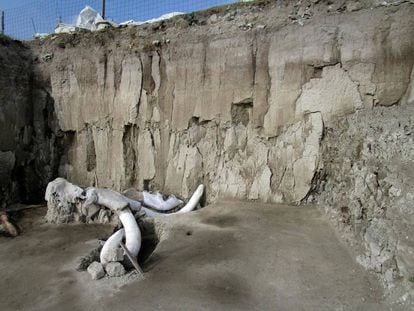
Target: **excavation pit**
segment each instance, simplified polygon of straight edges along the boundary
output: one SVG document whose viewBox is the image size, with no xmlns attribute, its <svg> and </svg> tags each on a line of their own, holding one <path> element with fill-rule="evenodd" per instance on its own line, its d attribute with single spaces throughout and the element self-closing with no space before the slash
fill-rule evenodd
<svg viewBox="0 0 414 311">
<path fill-rule="evenodd" d="M 145 237 L 140 262 L 145 271 L 146 279 L 135 282 L 129 278 L 113 277 L 101 282 L 92 281 L 87 273 L 78 273 L 76 259 L 97 247 L 96 238 L 109 237 L 118 220 L 111 211 L 96 206 L 89 209 L 71 209 L 47 216 L 49 221 L 58 223 L 85 222 L 85 225 L 26 223 L 34 209 L 21 219 L 13 219 L 22 235 L 14 239 L 0 237 L 1 310 L 27 309 L 52 310 L 71 305 L 72 309 L 130 309 L 138 305 L 143 309 L 214 309 L 218 310 L 269 309 L 383 309 L 382 296 L 406 309 L 413 306 L 413 217 L 414 153 L 412 134 L 414 130 L 414 5 L 409 1 L 310 1 L 266 1 L 213 9 L 157 23 L 84 33 L 52 35 L 45 39 L 22 43 L 0 36 L 0 209 L 6 209 L 13 203 L 44 203 L 44 191 L 48 183 L 59 175 L 86 187 L 91 186 L 121 191 L 129 187 L 180 194 L 186 200 L 199 183 L 205 184 L 208 190 L 207 207 L 188 215 L 173 216 L 156 222 L 156 228 L 162 228 L 162 235 Z M 243 203 L 208 206 L 225 198 L 255 201 L 250 207 Z M 273 205 L 271 213 L 262 202 L 285 203 L 290 206 Z M 367 271 L 373 272 L 386 292 L 380 289 Z M 340 241 L 349 242 L 350 250 L 343 248 Z M 330 222 L 326 221 L 320 210 L 328 214 Z M 305 204 L 318 204 L 319 210 Z"/>
</svg>

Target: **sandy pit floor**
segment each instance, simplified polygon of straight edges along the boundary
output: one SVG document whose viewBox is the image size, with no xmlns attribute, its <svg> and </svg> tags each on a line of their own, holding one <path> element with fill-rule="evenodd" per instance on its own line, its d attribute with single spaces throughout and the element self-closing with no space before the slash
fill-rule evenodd
<svg viewBox="0 0 414 311">
<path fill-rule="evenodd" d="M 15 239 L 0 237 L 0 310 L 236 310 L 386 310 L 390 309 L 382 301 L 382 290 L 377 281 L 354 261 L 354 257 L 336 237 L 333 230 L 315 206 L 298 207 L 225 201 L 189 214 L 166 217 L 156 221 L 160 242 L 151 256 L 144 265 L 145 279 L 140 279 L 132 274 L 119 278 L 103 279 L 93 282 L 87 272 L 79 272 L 75 270 L 79 257 L 87 254 L 97 239 L 109 236 L 113 228 L 102 225 L 55 225 L 45 224 L 42 219 L 47 209 L 41 208 L 25 211 L 18 223 L 22 231 L 21 235 Z"/>
</svg>

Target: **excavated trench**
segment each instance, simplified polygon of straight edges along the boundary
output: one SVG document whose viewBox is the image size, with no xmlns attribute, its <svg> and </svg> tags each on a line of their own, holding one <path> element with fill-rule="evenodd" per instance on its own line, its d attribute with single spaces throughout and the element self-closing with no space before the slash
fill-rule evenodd
<svg viewBox="0 0 414 311">
<path fill-rule="evenodd" d="M 328 267 L 338 262 L 356 272 L 355 260 L 379 279 L 389 300 L 406 307 L 412 306 L 414 265 L 414 193 L 413 149 L 414 57 L 414 5 L 409 1 L 382 2 L 374 1 L 309 1 L 300 2 L 268 1 L 219 8 L 193 15 L 191 24 L 185 16 L 149 25 L 111 29 L 96 33 L 64 34 L 23 44 L 0 36 L 0 210 L 17 210 L 21 204 L 42 203 L 47 183 L 60 175 L 78 185 L 110 188 L 120 192 L 128 188 L 177 194 L 186 201 L 199 184 L 207 186 L 201 205 L 206 207 L 181 221 L 174 216 L 169 222 L 141 223 L 144 241 L 138 260 L 151 275 L 149 279 L 165 291 L 177 281 L 176 294 L 191 293 L 181 305 L 192 308 L 203 300 L 225 309 L 240 309 L 240 301 L 253 308 L 254 302 L 266 309 L 297 307 L 294 300 L 303 297 L 315 307 L 330 302 L 344 308 L 358 306 L 349 287 L 354 285 L 341 269 L 342 282 L 332 274 L 317 270 L 316 257 Z M 64 278 L 78 285 L 84 274 L 72 275 L 75 265 L 51 250 L 68 242 L 60 251 L 71 258 L 88 255 L 94 246 L 83 244 L 88 239 L 107 238 L 113 228 L 102 224 L 113 223 L 110 212 L 98 209 L 72 212 L 65 222 L 88 223 L 84 225 L 63 225 L 61 230 L 73 238 L 59 235 L 59 226 L 41 224 L 34 209 L 23 213 L 36 219 L 36 226 L 21 226 L 22 236 L 10 242 L 0 239 L 1 246 L 13 253 L 16 247 L 33 251 L 40 272 L 52 273 L 42 265 L 49 250 L 56 263 L 53 267 Z M 210 206 L 224 197 L 257 203 L 244 210 L 252 223 L 263 218 L 280 216 L 280 222 L 262 224 L 268 236 L 259 235 L 261 228 L 247 225 L 233 204 L 223 204 L 216 210 Z M 317 234 L 319 225 L 328 231 L 329 225 L 333 225 L 341 241 L 346 241 L 352 255 L 344 262 L 323 248 L 319 249 L 321 239 L 332 248 L 338 240 L 327 241 Z M 347 294 L 340 298 L 320 284 L 319 290 L 330 297 L 324 302 L 310 280 L 321 276 L 336 280 Z M 313 203 L 330 218 L 328 224 L 314 208 L 313 221 L 306 222 L 308 203 Z M 44 300 L 54 289 L 44 282 L 45 288 L 37 302 L 53 308 L 58 302 Z M 87 300 L 78 289 L 54 279 L 61 291 L 69 288 L 70 295 Z M 243 245 L 249 241 L 265 248 L 263 258 L 256 257 L 262 249 L 246 252 Z M 1 271 L 23 296 L 26 290 L 10 278 L 12 273 L 3 267 Z M 0 262 L 13 266 L 13 260 L 27 261 L 0 253 Z M 371 297 L 365 277 L 354 287 Z M 293 216 L 285 207 L 278 209 L 280 203 L 301 206 Z M 120 295 L 134 302 L 133 291 L 134 283 Z M 1 309 L 22 304 L 8 297 Z M 275 213 L 261 210 L 263 203 L 274 203 Z M 45 281 L 38 272 L 25 268 L 27 275 Z M 265 296 L 259 294 L 262 285 L 255 281 L 256 277 L 270 286 L 264 288 Z M 309 255 L 317 276 L 302 259 Z M 167 295 L 159 304 L 169 306 L 173 298 Z M 100 284 L 96 290 L 113 294 L 106 285 Z M 58 233 L 44 247 L 38 242 Z M 70 300 L 70 296 L 58 295 L 61 303 Z M 192 274 L 174 263 L 172 258 L 184 265 Z M 302 245 L 307 250 L 302 254 L 294 245 Z M 145 289 L 140 299 L 153 296 Z M 319 259 L 309 245 L 325 256 Z M 293 262 L 297 270 L 288 269 L 287 262 Z M 269 298 L 275 293 L 283 304 Z M 25 220 L 11 217 L 20 225 Z M 163 288 L 162 279 L 171 277 Z M 342 303 L 344 298 L 353 302 L 349 305 Z M 280 252 L 272 252 L 273 247 L 280 247 Z M 8 288 L 0 288 L 13 296 Z M 198 286 L 196 280 L 205 280 Z"/>
</svg>

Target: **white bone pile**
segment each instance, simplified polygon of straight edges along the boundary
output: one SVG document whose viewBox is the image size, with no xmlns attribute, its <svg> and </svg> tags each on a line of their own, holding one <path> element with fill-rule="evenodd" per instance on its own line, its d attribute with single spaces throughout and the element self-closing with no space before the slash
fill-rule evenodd
<svg viewBox="0 0 414 311">
<path fill-rule="evenodd" d="M 174 213 L 161 213 L 157 211 L 166 212 L 184 203 L 173 195 L 164 200 L 160 193 L 152 194 L 148 192 L 143 192 L 141 196 L 143 198 L 142 202 L 131 199 L 115 191 L 108 189 L 89 187 L 84 190 L 62 178 L 58 178 L 48 184 L 45 195 L 45 200 L 53 204 L 67 208 L 76 204 L 80 204 L 86 209 L 90 206 L 106 207 L 118 216 L 123 226 L 123 228 L 112 234 L 104 244 L 100 254 L 100 260 L 103 265 L 108 264 L 111 260 L 111 254 L 117 251 L 123 238 L 125 237 L 125 245 L 128 251 L 135 257 L 137 256 L 141 247 L 141 233 L 133 212 L 140 212 L 149 217 L 159 217 L 190 212 L 196 208 L 204 192 L 204 186 L 200 184 L 186 205 L 181 209 Z M 143 206 L 148 206 L 149 208 Z"/>
</svg>

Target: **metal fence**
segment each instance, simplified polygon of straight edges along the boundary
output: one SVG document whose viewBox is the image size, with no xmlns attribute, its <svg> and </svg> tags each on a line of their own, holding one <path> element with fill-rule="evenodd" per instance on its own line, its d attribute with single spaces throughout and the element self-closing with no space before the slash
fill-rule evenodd
<svg viewBox="0 0 414 311">
<path fill-rule="evenodd" d="M 28 40 L 32 39 L 35 33 L 52 33 L 58 23 L 74 24 L 80 11 L 87 5 L 99 12 L 105 7 L 105 15 L 106 19 L 117 22 L 123 22 L 128 20 L 143 21 L 161 16 L 161 15 L 172 12 L 181 12 L 188 13 L 204 9 L 215 6 L 239 2 L 235 0 L 137 0 L 42 0 L 33 0 L 27 4 L 9 9 L 4 9 L 4 34 L 20 40 Z M 2 9 L 0 6 L 0 13 Z"/>
<path fill-rule="evenodd" d="M 0 9 L 0 33 L 3 34 L 4 32 L 4 11 L 1 11 Z"/>
</svg>

